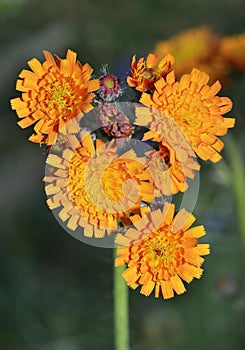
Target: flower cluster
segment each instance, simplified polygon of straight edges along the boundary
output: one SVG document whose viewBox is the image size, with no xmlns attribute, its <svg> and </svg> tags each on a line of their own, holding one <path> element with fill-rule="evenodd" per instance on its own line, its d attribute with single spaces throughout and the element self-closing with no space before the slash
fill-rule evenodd
<svg viewBox="0 0 245 350">
<path fill-rule="evenodd" d="M 225 135 L 228 129 L 234 126 L 235 119 L 222 117 L 232 109 L 232 103 L 229 98 L 216 96 L 222 85 L 218 82 L 208 85 L 209 75 L 196 68 L 176 80 L 173 66 L 175 58 L 167 52 L 159 62 L 156 54 L 151 53 L 145 58 L 132 57 L 130 74 L 127 78 L 128 89 L 137 90 L 138 102 L 119 103 L 119 97 L 124 94 L 119 79 L 105 68 L 98 79 L 93 78 L 91 65 L 79 63 L 75 52 L 68 50 L 65 60 L 44 51 L 45 61 L 41 64 L 36 58 L 28 62 L 32 71 L 22 70 L 17 81 L 16 88 L 22 95 L 11 100 L 11 106 L 21 120 L 17 123 L 23 128 L 34 125 L 34 132 L 29 141 L 45 144 L 48 151 L 44 181 L 48 207 L 57 213 L 58 220 L 70 232 L 78 232 L 79 239 L 92 243 L 110 239 L 117 248 L 116 266 L 127 265 L 122 276 L 130 287 L 134 289 L 141 285 L 141 293 L 147 296 L 154 291 L 155 297 L 172 298 L 174 293 L 181 294 L 185 292 L 184 282 L 188 283 L 202 275 L 203 255 L 209 254 L 209 244 L 198 244 L 198 239 L 206 234 L 203 226 L 191 227 L 196 218 L 185 209 L 177 210 L 171 202 L 172 195 L 183 192 L 183 197 L 201 168 L 197 158 L 214 162 L 221 160 L 220 152 L 224 145 L 219 136 Z M 224 44 L 224 51 L 228 57 L 230 42 Z M 208 33 L 203 30 L 204 42 L 210 39 Z"/>
</svg>

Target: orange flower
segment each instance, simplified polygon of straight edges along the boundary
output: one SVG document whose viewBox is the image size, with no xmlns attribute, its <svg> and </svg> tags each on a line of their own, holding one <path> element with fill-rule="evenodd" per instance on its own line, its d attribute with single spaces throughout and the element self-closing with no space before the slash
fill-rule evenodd
<svg viewBox="0 0 245 350">
<path fill-rule="evenodd" d="M 90 80 L 93 69 L 87 64 L 83 65 L 78 61 L 76 61 L 76 53 L 68 49 L 66 59 L 54 58 L 50 52 L 44 50 L 45 62 L 42 64 L 35 58 L 27 63 L 33 71 L 23 70 L 18 77 L 22 78 L 17 80 L 16 89 L 22 92 L 21 98 L 15 98 L 11 100 L 11 106 L 16 112 L 21 121 L 17 122 L 20 127 L 25 128 L 35 124 L 34 129 L 35 133 L 28 139 L 34 142 L 50 145 L 54 143 L 59 132 L 65 133 L 74 133 L 79 131 L 77 123 L 82 117 L 82 112 L 87 112 L 93 108 L 91 103 L 95 95 L 90 92 L 99 89 L 99 80 Z"/>
<path fill-rule="evenodd" d="M 167 40 L 157 42 L 154 52 L 160 58 L 169 52 L 175 57 L 175 66 L 174 68 L 176 76 L 179 77 L 189 71 L 194 67 L 207 72 L 211 77 L 212 81 L 219 79 L 223 79 L 228 72 L 228 67 L 225 61 L 219 54 L 219 47 L 220 39 L 208 26 L 200 26 L 202 27 L 193 28 L 182 31 L 176 35 Z"/>
<path fill-rule="evenodd" d="M 169 54 L 164 57 L 157 65 L 157 55 L 150 53 L 147 57 L 147 59 L 141 58 L 136 63 L 136 54 L 132 58 L 130 75 L 131 76 L 127 77 L 127 82 L 130 87 L 135 87 L 135 89 L 141 92 L 146 92 L 144 91 L 150 90 L 154 88 L 154 84 L 159 78 L 164 77 L 171 71 L 173 62 L 174 62 L 174 58 Z"/>
<path fill-rule="evenodd" d="M 131 223 L 129 215 L 133 213 L 143 213 L 145 209 L 140 206 L 140 201 L 149 202 L 153 201 L 153 188 L 150 174 L 146 171 L 143 159 L 137 157 L 132 150 L 125 153 L 120 156 L 116 153 L 116 145 L 113 141 L 106 147 L 103 141 L 97 139 L 95 148 L 91 137 L 87 132 L 81 133 L 81 144 L 74 135 L 68 136 L 70 146 L 63 151 L 62 156 L 53 154 L 49 154 L 46 162 L 52 167 L 50 173 L 44 179 L 48 184 L 45 188 L 47 196 L 51 196 L 47 201 L 48 206 L 52 209 L 63 207 L 59 214 L 62 221 L 68 221 L 67 226 L 69 229 L 74 230 L 79 226 L 84 227 L 84 236 L 97 238 L 104 237 L 106 230 L 109 235 L 117 229 L 120 220 L 122 224 L 127 225 Z"/>
<path fill-rule="evenodd" d="M 165 79 L 161 78 L 155 84 L 155 90 L 152 96 L 143 92 L 140 102 L 146 106 L 155 108 L 174 120 L 179 127 L 180 127 L 187 138 L 196 154 L 203 160 L 209 160 L 216 162 L 222 158 L 219 153 L 225 144 L 216 136 L 221 136 L 226 134 L 228 128 L 232 128 L 235 122 L 235 118 L 223 118 L 222 114 L 229 112 L 233 106 L 230 98 L 215 96 L 221 90 L 221 84 L 217 81 L 211 86 L 207 85 L 209 78 L 207 74 L 194 68 L 190 74 L 186 74 L 181 77 L 180 82 L 176 82 L 173 70 L 168 74 Z M 161 114 L 154 120 L 154 113 L 151 120 L 146 120 L 145 125 L 148 125 L 153 132 L 157 132 L 156 125 L 161 124 Z"/>
<path fill-rule="evenodd" d="M 222 38 L 220 48 L 220 52 L 222 56 L 230 65 L 239 70 L 245 70 L 245 33 L 229 36 Z"/>
<path fill-rule="evenodd" d="M 157 152 L 153 150 L 146 153 L 147 159 L 147 168 L 151 174 L 153 179 L 154 185 L 154 196 L 159 197 L 165 195 L 169 195 L 178 193 L 179 191 L 184 192 L 188 187 L 187 181 L 187 177 L 193 179 L 195 175 L 194 170 L 199 170 L 200 168 L 199 164 L 183 149 L 181 153 L 176 150 L 166 139 L 162 139 Z M 183 159 L 183 154 L 185 156 Z"/>
<path fill-rule="evenodd" d="M 124 234 L 117 235 L 115 242 L 124 247 L 118 248 L 117 252 L 118 256 L 115 261 L 115 266 L 127 265 L 127 269 L 123 272 L 122 276 L 130 287 L 134 289 L 141 285 L 141 293 L 148 297 L 155 289 L 155 297 L 162 297 L 166 299 L 174 297 L 174 292 L 182 295 L 186 290 L 182 280 L 188 283 L 195 278 L 200 278 L 203 271 L 200 267 L 204 260 L 201 256 L 209 254 L 209 244 L 198 244 L 198 238 L 205 235 L 205 231 L 204 226 L 190 227 L 196 218 L 183 209 L 173 218 L 174 214 L 174 204 L 166 203 L 162 212 L 160 209 L 156 211 L 146 214 L 144 218 L 139 219 L 138 215 L 131 218 L 136 228 L 131 228 Z"/>
<path fill-rule="evenodd" d="M 172 118 L 167 117 L 162 111 L 142 106 L 136 108 L 136 119 L 134 123 L 136 125 L 150 127 L 149 131 L 145 132 L 142 140 L 145 141 L 150 139 L 153 141 L 158 143 L 158 151 L 153 150 L 146 153 L 147 159 L 146 161 L 147 167 L 151 174 L 153 179 L 155 190 L 155 197 L 174 194 L 178 193 L 179 191 L 183 192 L 188 188 L 187 178 L 193 179 L 195 176 L 195 170 L 199 170 L 200 166 L 196 160 L 195 154 L 190 145 L 182 130 Z"/>
</svg>

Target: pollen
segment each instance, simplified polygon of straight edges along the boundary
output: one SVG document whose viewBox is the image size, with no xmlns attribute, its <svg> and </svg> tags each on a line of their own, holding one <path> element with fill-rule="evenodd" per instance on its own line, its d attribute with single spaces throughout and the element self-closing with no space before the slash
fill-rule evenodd
<svg viewBox="0 0 245 350">
<path fill-rule="evenodd" d="M 72 96 L 72 95 L 70 91 L 71 86 L 67 83 L 63 83 L 63 85 L 61 85 L 57 82 L 55 82 L 52 87 L 47 87 L 43 89 L 47 91 L 51 99 L 47 100 L 47 104 L 48 108 L 52 110 L 56 108 L 61 112 L 67 107 L 69 106 L 69 101 Z"/>
</svg>

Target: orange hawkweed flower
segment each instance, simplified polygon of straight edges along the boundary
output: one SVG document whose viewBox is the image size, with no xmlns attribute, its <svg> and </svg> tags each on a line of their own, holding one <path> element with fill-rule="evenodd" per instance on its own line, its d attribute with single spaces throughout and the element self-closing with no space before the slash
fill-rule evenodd
<svg viewBox="0 0 245 350">
<path fill-rule="evenodd" d="M 95 95 L 90 93 L 100 88 L 99 80 L 90 80 L 93 69 L 87 64 L 82 65 L 79 61 L 76 61 L 76 53 L 68 49 L 66 59 L 54 58 L 50 52 L 44 50 L 44 55 L 46 59 L 42 65 L 36 58 L 28 62 L 32 71 L 26 70 L 22 70 L 17 81 L 16 89 L 22 93 L 21 98 L 15 98 L 10 101 L 12 109 L 16 110 L 17 116 L 22 119 L 17 123 L 21 128 L 25 128 L 35 124 L 34 129 L 35 133 L 29 139 L 30 141 L 50 145 L 54 143 L 59 132 L 65 133 L 74 133 L 79 131 L 77 123 L 82 117 L 82 112 L 87 112 L 93 108 L 91 103 Z"/>
<path fill-rule="evenodd" d="M 169 117 L 173 119 L 182 130 L 195 152 L 201 159 L 216 162 L 222 158 L 219 153 L 225 144 L 216 136 L 221 136 L 226 134 L 228 128 L 232 128 L 235 123 L 235 118 L 223 118 L 222 114 L 229 112 L 232 107 L 232 102 L 229 98 L 216 96 L 221 88 L 221 84 L 217 81 L 211 86 L 207 85 L 209 78 L 207 74 L 194 68 L 190 74 L 186 74 L 182 76 L 179 82 L 176 81 L 173 71 L 168 74 L 165 79 L 161 78 L 155 84 L 155 89 L 153 95 L 143 93 L 140 102 L 145 105 L 159 110 Z M 161 122 L 161 114 L 158 120 L 149 120 L 145 121 L 152 131 L 156 131 L 154 125 Z"/>
<path fill-rule="evenodd" d="M 144 134 L 142 141 L 151 140 L 158 143 L 158 151 L 153 150 L 146 153 L 147 158 L 146 160 L 147 168 L 151 173 L 154 182 L 155 196 L 169 195 L 178 193 L 179 191 L 183 192 L 188 188 L 187 178 L 193 179 L 195 176 L 195 170 L 199 170 L 200 166 L 196 159 L 195 154 L 188 140 L 183 133 L 182 129 L 178 125 L 172 118 L 167 117 L 162 111 L 150 108 L 138 106 L 136 109 L 136 119 L 134 123 L 136 125 L 148 127 L 151 129 Z"/>
<path fill-rule="evenodd" d="M 184 149 L 180 154 L 167 140 L 162 139 L 161 143 L 159 145 L 159 150 L 157 151 L 152 150 L 146 153 L 147 159 L 147 168 L 151 174 L 153 179 L 154 185 L 154 196 L 159 197 L 163 195 L 169 195 L 178 193 L 179 191 L 184 192 L 188 187 L 187 181 L 187 177 L 193 179 L 195 175 L 194 170 L 200 170 L 200 166 Z M 184 154 L 184 158 L 181 156 Z"/>
<path fill-rule="evenodd" d="M 151 202 L 153 199 L 153 187 L 151 177 L 147 170 L 145 170 L 144 160 L 137 157 L 132 150 L 125 153 L 118 157 L 116 150 L 116 145 L 113 141 L 106 147 L 103 141 L 97 139 L 95 147 L 90 134 L 86 132 L 81 132 L 81 142 L 73 135 L 68 135 L 70 146 L 63 151 L 62 156 L 53 154 L 49 154 L 46 162 L 52 167 L 49 174 L 43 179 L 47 184 L 45 188 L 47 196 L 51 196 L 47 201 L 48 206 L 52 209 L 63 207 L 59 213 L 60 218 L 64 222 L 68 220 L 67 227 L 73 231 L 79 226 L 84 228 L 84 236 L 100 238 L 104 237 L 106 230 L 109 235 L 117 230 L 119 221 L 126 225 L 131 223 L 129 215 L 133 213 L 142 213 L 144 208 L 141 209 L 140 202 Z"/>
<path fill-rule="evenodd" d="M 220 53 L 222 56 L 230 65 L 239 70 L 245 70 L 245 33 L 241 33 L 241 34 L 234 35 L 225 37 L 221 39 L 220 49 Z"/>
<path fill-rule="evenodd" d="M 144 92 L 148 90 L 152 90 L 154 88 L 154 84 L 159 78 L 164 77 L 171 71 L 174 60 L 172 56 L 168 54 L 157 64 L 157 55 L 150 53 L 145 60 L 142 58 L 139 59 L 137 63 L 135 54 L 132 58 L 130 76 L 127 77 L 127 82 L 130 87 L 133 87 L 140 92 Z"/>
<path fill-rule="evenodd" d="M 182 280 L 188 283 L 195 278 L 200 278 L 203 271 L 200 267 L 204 260 L 201 256 L 209 254 L 209 244 L 198 244 L 198 238 L 205 235 L 205 231 L 204 226 L 190 227 L 196 218 L 183 209 L 174 217 L 174 204 L 166 203 L 163 209 L 148 213 L 143 218 L 139 219 L 138 215 L 131 218 L 136 228 L 131 228 L 124 234 L 117 235 L 116 239 L 116 243 L 122 246 L 117 249 L 117 257 L 115 261 L 115 266 L 127 265 L 127 269 L 123 272 L 122 276 L 130 287 L 134 289 L 141 285 L 141 294 L 148 296 L 155 290 L 155 298 L 162 297 L 165 299 L 174 298 L 174 291 L 178 294 L 183 294 L 186 290 Z"/>
</svg>

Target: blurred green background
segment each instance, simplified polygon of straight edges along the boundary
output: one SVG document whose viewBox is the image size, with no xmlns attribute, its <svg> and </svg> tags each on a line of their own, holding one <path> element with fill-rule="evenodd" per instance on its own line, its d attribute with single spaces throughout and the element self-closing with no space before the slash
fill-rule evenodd
<svg viewBox="0 0 245 350">
<path fill-rule="evenodd" d="M 154 48 L 156 41 L 166 39 L 182 30 L 206 24 L 220 35 L 230 35 L 245 31 L 245 2 L 241 0 L 170 0 L 135 1 L 86 0 L 0 0 L 0 36 L 1 44 L 0 67 L 0 104 L 1 108 L 0 151 L 1 162 L 0 183 L 2 199 L 0 203 L 1 236 L 0 245 L 0 350 L 113 350 L 113 288 L 112 273 L 113 265 L 112 250 L 92 247 L 81 243 L 73 238 L 61 228 L 45 204 L 46 199 L 42 182 L 46 153 L 41 147 L 26 141 L 32 130 L 22 130 L 18 127 L 15 112 L 10 110 L 9 99 L 20 95 L 15 90 L 15 81 L 21 69 L 27 68 L 26 63 L 32 57 L 43 59 L 42 50 L 48 50 L 63 57 L 68 47 L 78 52 L 81 63 L 89 62 L 98 74 L 101 64 L 109 63 L 112 72 L 121 72 L 126 76 L 132 54 L 145 55 Z M 202 166 L 199 198 L 194 213 L 197 217 L 197 223 L 206 225 L 207 235 L 203 241 L 211 243 L 212 254 L 206 258 L 204 275 L 200 281 L 195 281 L 187 286 L 188 292 L 169 301 L 157 300 L 141 296 L 138 291 L 130 291 L 130 341 L 132 350 L 181 350 L 185 349 L 240 350 L 245 349 L 245 318 L 244 243 L 239 225 L 232 181 L 237 181 L 233 176 L 234 164 L 225 147 L 223 152 L 224 160 L 214 166 L 208 163 Z M 230 116 L 237 116 L 237 127 L 230 132 L 244 160 L 243 148 L 245 107 L 244 97 L 245 79 L 244 73 L 234 74 L 233 84 L 223 88 L 221 95 L 232 97 L 234 107 Z M 244 185 L 238 183 L 240 191 L 244 191 Z"/>
</svg>

